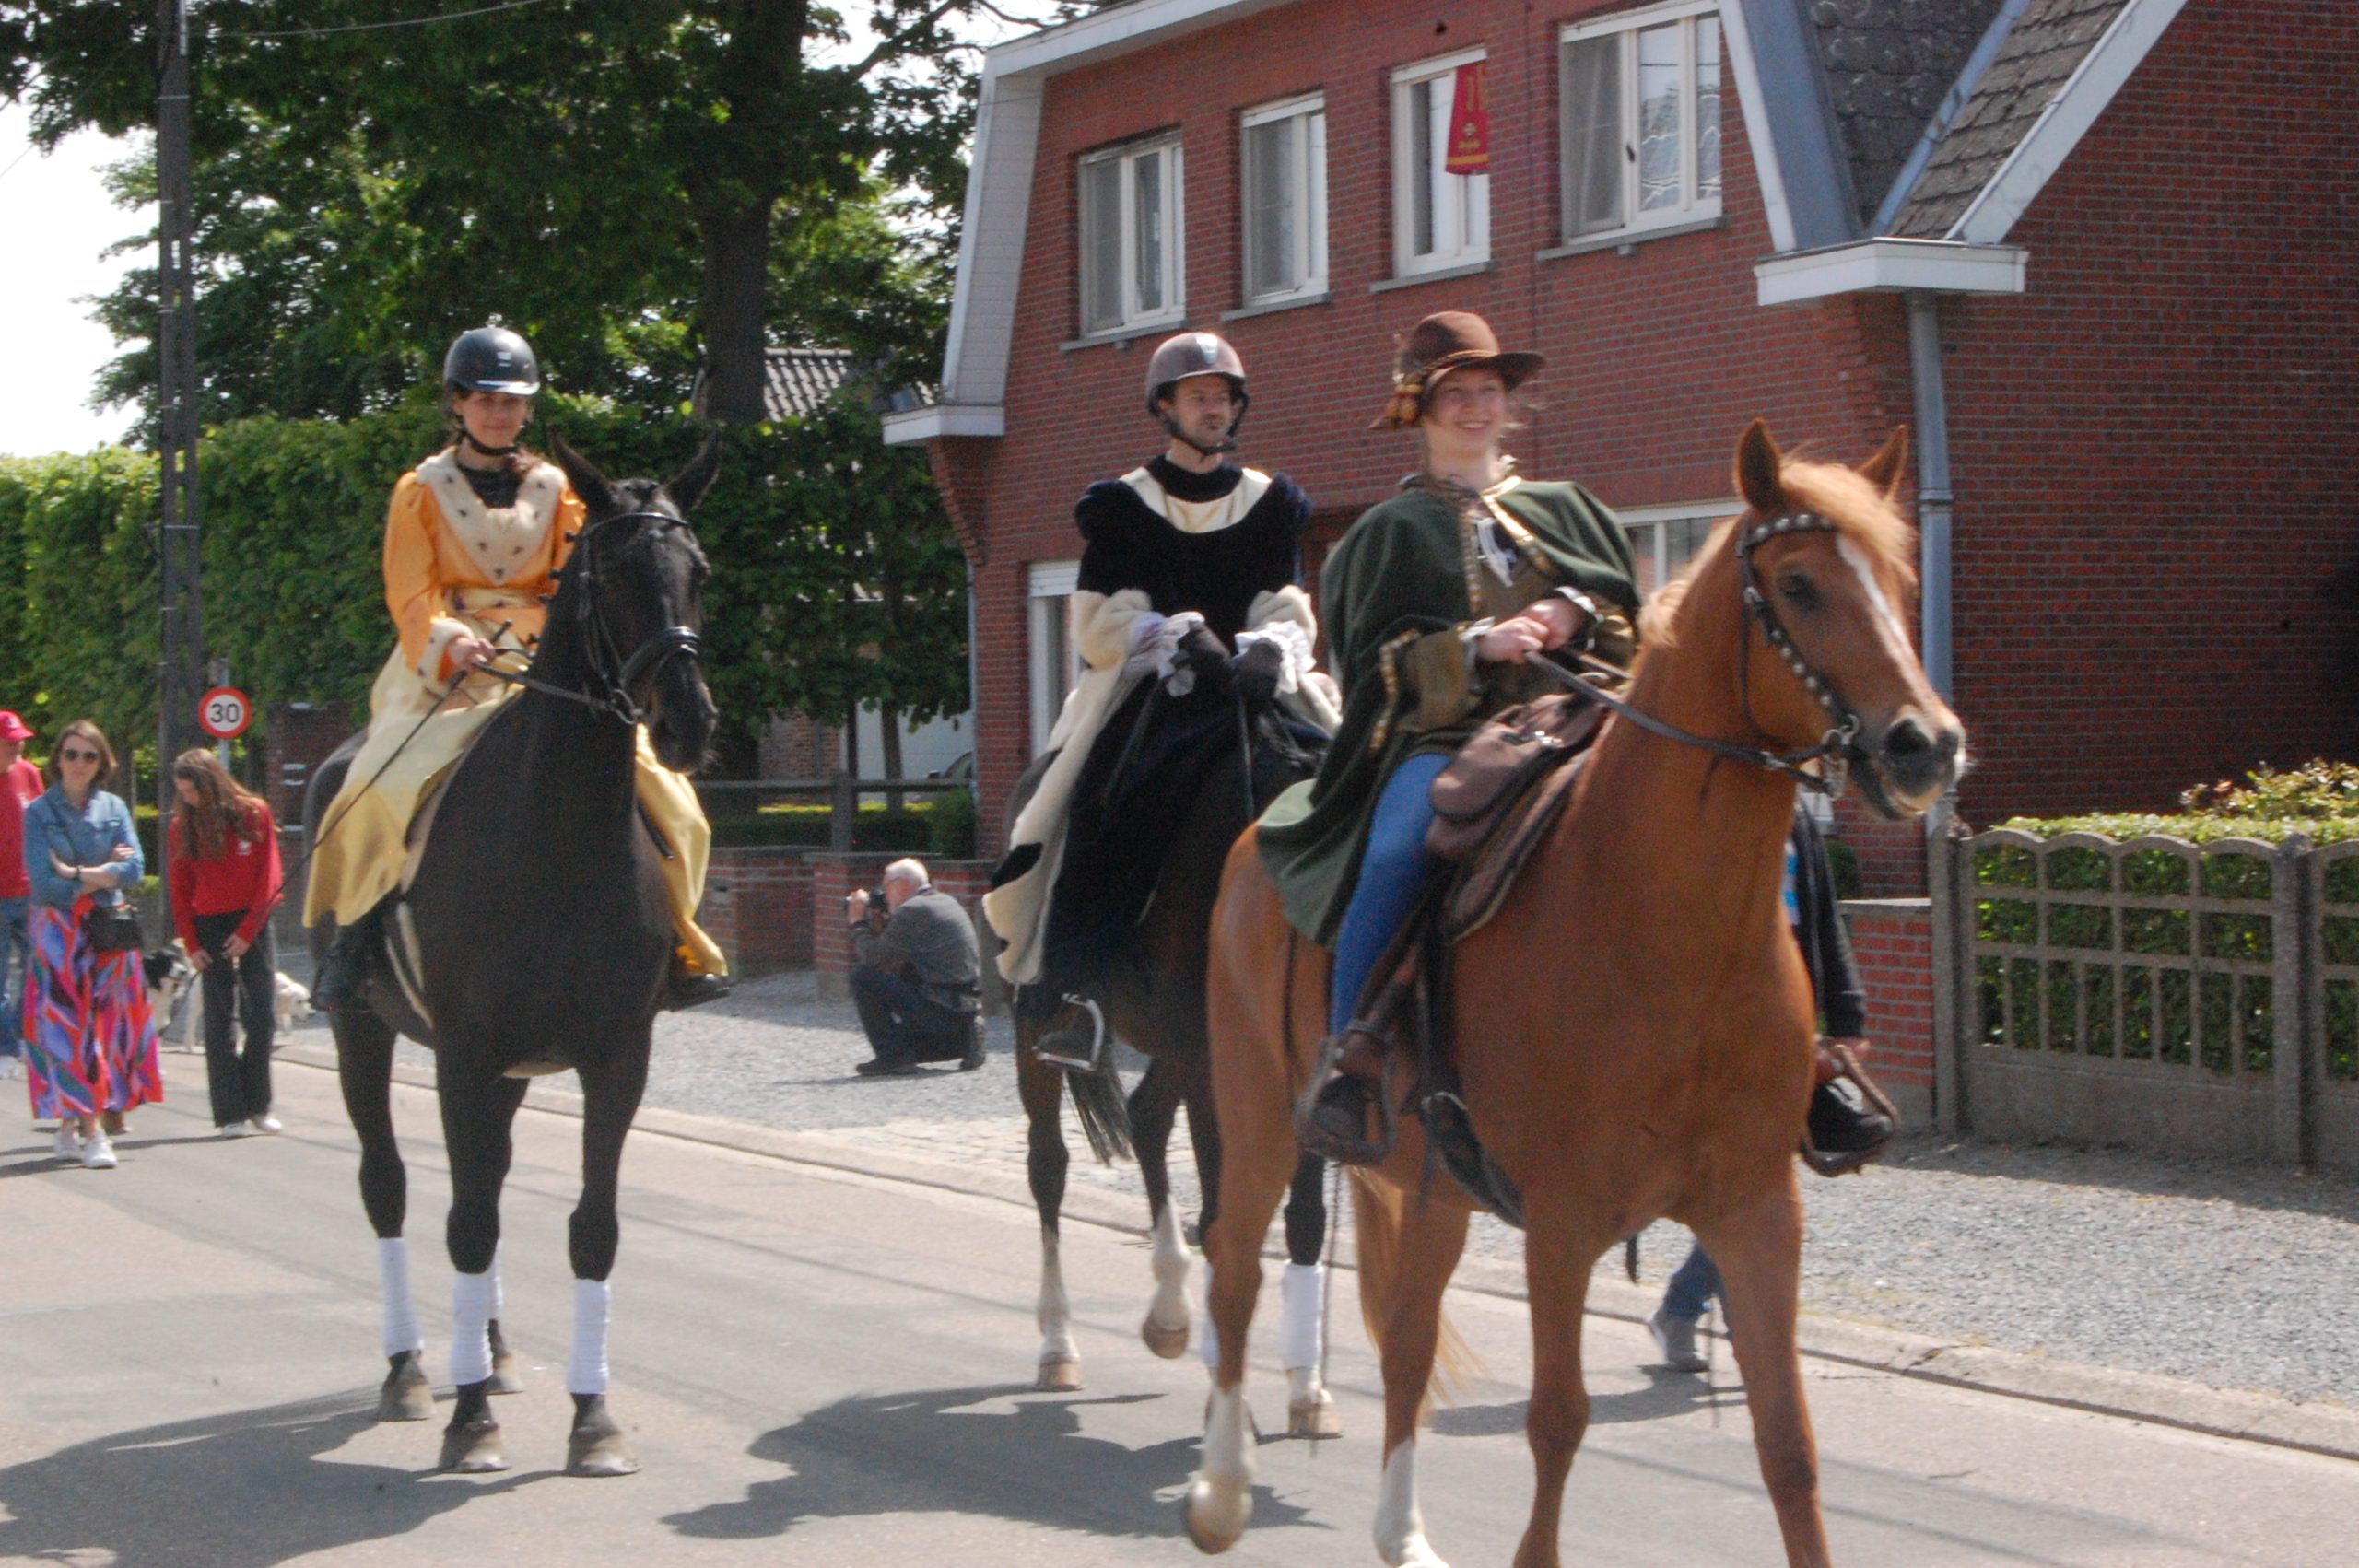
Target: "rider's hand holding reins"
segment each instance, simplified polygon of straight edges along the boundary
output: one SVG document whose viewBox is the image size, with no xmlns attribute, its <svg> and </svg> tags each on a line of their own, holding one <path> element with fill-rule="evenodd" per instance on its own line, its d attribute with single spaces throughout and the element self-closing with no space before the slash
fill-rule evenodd
<svg viewBox="0 0 2359 1568">
<path fill-rule="evenodd" d="M 1515 615 L 1500 621 L 1475 641 L 1476 654 L 1481 662 L 1521 663 L 1536 652 L 1551 650 L 1565 646 L 1579 629 L 1586 614 L 1566 598 L 1550 598 L 1536 602 Z"/>
<path fill-rule="evenodd" d="M 490 663 L 499 651 L 492 643 L 470 635 L 462 635 L 452 638 L 448 647 L 447 655 L 455 671 L 464 672 Z"/>
</svg>

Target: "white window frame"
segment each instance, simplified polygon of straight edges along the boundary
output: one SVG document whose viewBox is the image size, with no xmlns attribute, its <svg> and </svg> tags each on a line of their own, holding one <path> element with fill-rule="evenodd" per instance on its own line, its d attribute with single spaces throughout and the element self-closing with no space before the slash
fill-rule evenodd
<svg viewBox="0 0 2359 1568">
<path fill-rule="evenodd" d="M 1455 176 L 1433 188 L 1451 196 L 1447 224 L 1451 242 L 1441 244 L 1446 219 L 1438 198 L 1434 217 L 1437 249 L 1423 255 L 1415 254 L 1415 180 L 1433 180 L 1448 150 L 1439 141 L 1431 149 L 1436 170 L 1414 169 L 1417 129 L 1412 112 L 1415 88 L 1422 83 L 1451 80 L 1459 68 L 1485 61 L 1487 51 L 1477 47 L 1394 68 L 1391 74 L 1394 276 L 1402 278 L 1481 265 L 1491 261 L 1490 174 Z"/>
<path fill-rule="evenodd" d="M 1032 754 L 1036 755 L 1045 752 L 1066 697 L 1080 675 L 1082 666 L 1069 623 L 1071 600 L 1077 589 L 1079 559 L 1031 562 L 1027 571 L 1027 684 L 1030 705 Z"/>
<path fill-rule="evenodd" d="M 1095 151 L 1078 159 L 1075 170 L 1080 334 L 1086 338 L 1122 335 L 1181 322 L 1185 313 L 1184 147 L 1178 133 L 1168 133 Z M 1089 249 L 1094 232 L 1088 170 L 1111 160 L 1119 167 L 1117 201 L 1120 208 L 1118 279 L 1121 297 L 1109 313 L 1092 296 L 1093 269 Z M 1150 310 L 1139 305 L 1137 280 L 1136 171 L 1139 164 L 1151 156 L 1165 159 L 1159 214 L 1166 240 L 1160 279 L 1165 303 Z"/>
<path fill-rule="evenodd" d="M 1561 27 L 1558 37 L 1559 232 L 1564 243 L 1573 244 L 1715 221 L 1722 215 L 1723 194 L 1699 194 L 1699 135 L 1696 36 L 1698 18 L 1719 19 L 1720 0 L 1676 0 L 1672 3 Z M 1573 84 L 1568 60 L 1573 43 L 1606 36 L 1618 37 L 1622 146 L 1620 224 L 1582 231 L 1577 229 Z M 1676 205 L 1651 212 L 1639 211 L 1639 124 L 1637 38 L 1641 32 L 1672 23 L 1682 24 L 1682 100 L 1680 200 Z M 1721 20 L 1719 97 L 1723 122 L 1732 88 L 1726 25 Z M 1728 167 L 1724 148 L 1719 163 L 1720 192 L 1724 193 Z"/>
<path fill-rule="evenodd" d="M 1240 117 L 1239 136 L 1240 296 L 1247 306 L 1267 305 L 1321 295 L 1328 291 L 1327 119 L 1323 94 L 1311 94 L 1245 111 Z M 1302 122 L 1290 148 L 1295 183 L 1300 201 L 1291 263 L 1299 281 L 1290 286 L 1256 287 L 1251 267 L 1254 254 L 1252 131 L 1287 119 Z"/>
<path fill-rule="evenodd" d="M 1684 503 L 1616 509 L 1615 515 L 1630 537 L 1639 573 L 1638 582 L 1643 597 L 1650 601 L 1667 583 L 1681 573 L 1720 521 L 1743 512 L 1744 503 L 1736 497 L 1720 500 Z M 1694 547 L 1675 560 L 1671 557 L 1673 532 L 1689 532 Z M 1678 526 L 1693 524 L 1692 531 Z"/>
</svg>

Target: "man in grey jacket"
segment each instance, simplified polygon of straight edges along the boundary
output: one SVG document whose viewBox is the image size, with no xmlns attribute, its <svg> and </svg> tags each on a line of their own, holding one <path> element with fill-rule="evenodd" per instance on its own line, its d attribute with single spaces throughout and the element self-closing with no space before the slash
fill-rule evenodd
<svg viewBox="0 0 2359 1568">
<path fill-rule="evenodd" d="M 846 900 L 855 959 L 849 983 L 874 1058 L 856 1064 L 855 1071 L 866 1077 L 910 1072 L 924 1061 L 956 1060 L 963 1072 L 983 1064 L 978 942 L 971 919 L 955 898 L 933 889 L 924 865 L 911 858 L 886 866 L 881 888 L 886 909 L 875 910 L 867 891 L 856 891 Z"/>
</svg>

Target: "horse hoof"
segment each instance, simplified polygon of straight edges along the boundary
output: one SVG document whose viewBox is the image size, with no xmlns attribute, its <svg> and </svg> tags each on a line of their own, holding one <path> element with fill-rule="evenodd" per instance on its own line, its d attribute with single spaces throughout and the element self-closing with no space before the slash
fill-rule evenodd
<svg viewBox="0 0 2359 1568">
<path fill-rule="evenodd" d="M 376 1419 L 380 1421 L 423 1421 L 430 1418 L 434 1410 L 431 1386 L 414 1351 L 396 1357 L 382 1385 Z"/>
<path fill-rule="evenodd" d="M 1050 1357 L 1039 1363 L 1035 1388 L 1042 1391 L 1060 1392 L 1075 1392 L 1085 1387 L 1081 1365 L 1077 1359 L 1070 1357 Z"/>
<path fill-rule="evenodd" d="M 1190 1326 L 1184 1321 L 1175 1328 L 1160 1325 L 1150 1316 L 1142 1323 L 1141 1337 L 1147 1349 L 1158 1358 L 1168 1360 L 1177 1359 L 1185 1353 L 1190 1340 Z"/>
<path fill-rule="evenodd" d="M 1241 1538 L 1250 1515 L 1251 1498 L 1249 1487 L 1232 1482 L 1225 1486 L 1201 1477 L 1192 1481 L 1183 1505 L 1183 1522 L 1191 1541 L 1204 1554 L 1219 1554 L 1232 1548 Z"/>
<path fill-rule="evenodd" d="M 1322 1439 L 1341 1437 L 1342 1432 L 1339 1413 L 1331 1394 L 1323 1389 L 1313 1398 L 1289 1402 L 1287 1435 L 1291 1438 Z"/>
<path fill-rule="evenodd" d="M 593 1478 L 624 1476 L 637 1473 L 640 1467 L 617 1425 L 602 1412 L 597 1422 L 576 1424 L 569 1440 L 567 1472 L 570 1476 Z"/>
<path fill-rule="evenodd" d="M 1435 1553 L 1425 1537 L 1417 1534 L 1396 1548 L 1381 1550 L 1380 1554 L 1390 1568 L 1448 1568 L 1448 1564 Z"/>
<path fill-rule="evenodd" d="M 513 1353 L 503 1351 L 494 1357 L 488 1392 L 494 1395 L 515 1395 L 524 1392 L 525 1386 L 521 1374 L 519 1363 Z"/>
<path fill-rule="evenodd" d="M 446 1428 L 438 1469 L 450 1473 L 485 1473 L 507 1470 L 509 1467 L 499 1423 L 487 1414 Z"/>
</svg>

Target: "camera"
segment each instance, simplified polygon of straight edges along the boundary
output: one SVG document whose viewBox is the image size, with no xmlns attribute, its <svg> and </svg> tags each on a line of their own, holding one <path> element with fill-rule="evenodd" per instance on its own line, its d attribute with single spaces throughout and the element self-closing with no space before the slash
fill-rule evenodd
<svg viewBox="0 0 2359 1568">
<path fill-rule="evenodd" d="M 881 916 L 887 912 L 887 906 L 884 888 L 880 885 L 864 890 L 867 909 L 873 916 Z M 848 912 L 853 907 L 856 900 L 863 896 L 862 892 L 846 895 L 845 901 Z"/>
</svg>

